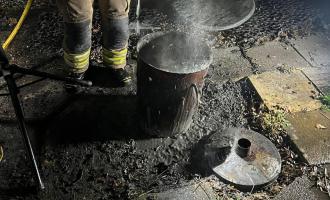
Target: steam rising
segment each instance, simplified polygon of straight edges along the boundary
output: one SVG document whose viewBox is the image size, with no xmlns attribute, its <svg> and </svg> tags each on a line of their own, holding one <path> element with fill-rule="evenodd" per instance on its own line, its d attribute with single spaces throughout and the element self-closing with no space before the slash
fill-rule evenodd
<svg viewBox="0 0 330 200">
<path fill-rule="evenodd" d="M 177 13 L 179 17 L 190 22 L 194 26 L 198 27 L 202 29 L 213 30 L 223 30 L 238 26 L 244 22 L 251 17 L 253 13 L 255 8 L 254 1 L 250 0 L 175 0 L 173 7 Z"/>
<path fill-rule="evenodd" d="M 145 44 L 143 44 L 139 52 L 140 57 L 143 61 L 152 66 L 163 71 L 174 73 L 179 73 L 183 74 L 192 73 L 206 69 L 209 65 L 211 61 L 211 52 L 209 47 L 199 39 L 192 36 L 189 36 L 183 33 L 169 32 L 169 33 L 157 35 L 149 41 L 145 41 Z"/>
<path fill-rule="evenodd" d="M 254 10 L 254 0 L 166 0 L 167 5 L 170 5 L 172 12 L 166 12 L 174 22 L 176 31 L 181 33 L 177 33 L 171 32 L 155 38 L 149 43 L 145 44 L 143 48 L 140 48 L 139 56 L 147 63 L 161 70 L 174 73 L 193 73 L 207 68 L 212 61 L 208 39 L 212 35 L 205 31 L 211 30 L 206 27 L 211 27 L 216 29 L 223 25 L 227 27 L 231 25 L 238 25 L 237 23 L 242 21 L 242 19 L 252 14 Z M 183 26 L 176 26 L 179 24 Z"/>
</svg>

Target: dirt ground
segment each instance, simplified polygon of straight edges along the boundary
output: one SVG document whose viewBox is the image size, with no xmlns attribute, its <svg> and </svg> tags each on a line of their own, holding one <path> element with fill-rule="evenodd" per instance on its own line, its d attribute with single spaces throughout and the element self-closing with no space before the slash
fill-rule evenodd
<svg viewBox="0 0 330 200">
<path fill-rule="evenodd" d="M 66 97 L 60 110 L 49 115 L 45 118 L 29 121 L 29 129 L 38 154 L 38 159 L 46 186 L 46 191 L 39 191 L 34 188 L 35 180 L 31 179 L 32 175 L 20 136 L 12 120 L 1 120 L 0 145 L 4 147 L 6 162 L 0 162 L 0 199 L 137 199 L 146 194 L 158 192 L 177 187 L 194 179 L 199 179 L 211 175 L 194 163 L 195 154 L 198 150 L 201 142 L 211 134 L 229 127 L 243 127 L 255 130 L 268 137 L 279 149 L 283 162 L 282 171 L 278 179 L 272 184 L 255 193 L 243 193 L 215 179 L 221 189 L 218 193 L 223 199 L 265 199 L 273 197 L 297 177 L 306 174 L 314 180 L 318 179 L 319 173 L 311 173 L 316 166 L 309 166 L 295 153 L 284 130 L 276 130 L 276 134 L 263 127 L 255 114 L 260 112 L 259 101 L 246 79 L 235 82 L 227 79 L 228 74 L 222 72 L 215 66 L 210 66 L 209 74 L 217 74 L 219 82 L 214 82 L 210 75 L 206 77 L 201 104 L 191 127 L 187 133 L 168 138 L 150 138 L 139 129 L 136 105 L 136 93 L 135 78 L 132 87 L 109 89 L 95 88 L 82 90 L 80 94 Z M 316 30 L 323 30 L 317 14 L 317 10 L 311 6 L 309 1 L 289 0 L 272 1 L 258 0 L 256 13 L 252 19 L 240 27 L 228 31 L 207 33 L 205 38 L 216 48 L 221 47 L 238 46 L 243 53 L 245 48 L 272 40 L 285 40 L 291 37 L 299 37 L 311 34 Z M 34 5 L 26 22 L 9 50 L 9 54 L 13 63 L 59 73 L 57 69 L 61 67 L 61 61 L 50 58 L 61 53 L 62 20 L 57 11 L 54 4 L 39 0 Z M 1 31 L 0 40 L 4 39 L 13 26 L 7 25 L 11 18 L 17 18 L 23 3 L 11 3 L 12 1 L 0 0 L 0 25 Z M 96 8 L 93 25 L 93 43 L 92 60 L 100 63 L 100 17 Z M 157 19 L 161 19 L 163 23 L 157 24 L 164 30 L 184 30 L 185 24 L 174 25 L 161 14 L 156 12 Z M 130 40 L 130 52 L 131 74 L 135 73 L 136 54 L 135 46 L 139 37 L 133 33 Z M 147 9 L 144 18 L 156 13 Z M 252 62 L 251 71 L 257 73 L 258 69 Z M 35 66 L 41 63 L 47 63 L 46 67 Z M 5 107 L 11 105 L 1 105 L 1 110 Z M 134 20 L 134 14 L 130 17 Z"/>
</svg>

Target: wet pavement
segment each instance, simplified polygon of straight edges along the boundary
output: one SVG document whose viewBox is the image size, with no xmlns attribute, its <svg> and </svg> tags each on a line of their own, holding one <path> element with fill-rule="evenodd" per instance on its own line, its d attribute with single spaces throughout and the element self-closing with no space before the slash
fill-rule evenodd
<svg viewBox="0 0 330 200">
<path fill-rule="evenodd" d="M 303 156 L 307 161 L 310 165 L 315 165 L 323 163 L 330 163 L 330 144 L 329 146 L 330 138 L 330 113 L 322 111 L 317 110 L 310 112 L 298 113 L 290 115 L 288 118 L 292 126 L 289 128 L 288 132 L 294 143 Z"/>
<path fill-rule="evenodd" d="M 230 79 L 234 81 L 236 81 L 252 74 L 253 74 L 253 67 L 250 62 L 246 59 L 242 53 L 240 48 L 235 46 L 236 47 L 222 48 L 214 48 L 213 51 L 214 63 L 210 66 L 209 70 L 209 74 L 211 81 L 219 83 L 224 82 L 225 82 Z"/>
<path fill-rule="evenodd" d="M 301 57 L 297 51 L 288 44 L 281 42 L 275 41 L 271 41 L 273 42 L 268 42 L 263 45 L 252 48 L 246 49 L 246 55 L 257 67 L 259 72 L 276 70 L 277 68 L 281 68 L 285 70 L 289 70 L 295 68 L 309 68 L 311 67 L 307 61 L 302 57 Z"/>
<path fill-rule="evenodd" d="M 294 48 L 309 62 L 312 67 L 304 69 L 304 71 L 306 74 L 320 90 L 324 93 L 330 93 L 330 60 L 329 56 L 330 52 L 330 39 L 328 34 L 323 34 L 319 33 L 312 36 L 306 39 L 290 40 Z"/>
</svg>

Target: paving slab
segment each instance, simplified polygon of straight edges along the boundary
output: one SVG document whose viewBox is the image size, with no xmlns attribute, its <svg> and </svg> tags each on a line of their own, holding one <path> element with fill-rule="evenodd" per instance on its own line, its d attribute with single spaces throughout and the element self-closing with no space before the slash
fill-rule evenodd
<svg viewBox="0 0 330 200">
<path fill-rule="evenodd" d="M 322 34 L 316 34 L 306 38 L 302 38 L 290 41 L 296 49 L 313 67 L 311 68 L 304 69 L 304 71 L 309 78 L 313 81 L 313 83 L 325 93 L 330 93 L 330 37 L 326 35 Z"/>
<path fill-rule="evenodd" d="M 273 199 L 276 200 L 324 200 L 330 200 L 329 196 L 323 193 L 315 187 L 313 183 L 309 180 L 307 176 L 303 176 L 295 179 L 295 181 L 281 191 L 282 192 Z"/>
<path fill-rule="evenodd" d="M 212 66 L 210 68 L 208 73 L 211 78 L 212 81 L 217 82 L 222 82 L 226 81 L 230 79 L 236 80 L 250 75 L 253 73 L 252 68 L 252 66 L 249 61 L 245 58 L 243 56 L 239 48 L 240 47 L 232 47 L 228 48 L 217 48 L 213 49 L 213 57 L 214 57 Z"/>
<path fill-rule="evenodd" d="M 312 67 L 314 68 L 309 68 L 303 69 L 303 70 L 306 75 L 318 88 L 320 90 L 325 94 L 330 94 L 330 66 L 329 68 L 325 67 Z"/>
<path fill-rule="evenodd" d="M 288 120 L 290 121 L 291 125 L 288 129 L 288 131 L 290 138 L 304 158 L 308 163 L 313 165 L 317 164 L 330 163 L 330 112 L 325 112 L 318 110 L 310 112 L 304 112 L 292 114 L 288 116 Z"/>
<path fill-rule="evenodd" d="M 259 67 L 259 71 L 266 71 L 273 70 L 279 67 L 286 69 L 295 68 L 307 68 L 311 67 L 309 63 L 302 57 L 298 54 L 292 46 L 277 41 L 274 41 L 263 44 L 265 45 L 258 46 L 251 48 L 246 51 L 246 55 L 251 59 L 251 61 Z"/>
<path fill-rule="evenodd" d="M 162 200 L 179 200 L 177 199 L 184 200 L 208 200 L 212 199 L 213 200 L 219 199 L 219 198 L 215 193 L 212 188 L 212 186 L 209 182 L 205 181 L 201 181 L 199 182 L 195 182 L 185 186 L 175 189 L 171 189 L 167 191 L 159 193 L 150 194 L 148 197 L 149 199 Z"/>
<path fill-rule="evenodd" d="M 292 43 L 295 49 L 309 62 L 315 67 L 330 67 L 330 37 L 326 35 L 319 33 L 318 34 L 312 35 L 308 37 L 295 39 L 290 40 L 290 43 Z"/>
<path fill-rule="evenodd" d="M 249 76 L 249 79 L 264 103 L 267 108 L 271 110 L 275 110 L 282 109 L 289 112 L 311 111 L 312 110 L 319 109 L 321 105 L 320 101 L 315 99 L 319 94 L 318 90 L 317 90 L 305 75 L 299 70 L 284 71 L 286 72 L 278 71 L 274 71 L 266 72 L 259 74 Z"/>
</svg>

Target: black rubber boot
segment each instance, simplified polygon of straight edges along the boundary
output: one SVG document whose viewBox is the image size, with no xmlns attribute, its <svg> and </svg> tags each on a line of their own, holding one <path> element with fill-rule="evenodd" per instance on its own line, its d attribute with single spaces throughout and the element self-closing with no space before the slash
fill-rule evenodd
<svg viewBox="0 0 330 200">
<path fill-rule="evenodd" d="M 79 80 L 83 80 L 85 76 L 85 72 L 80 72 L 82 73 L 73 73 L 69 74 L 69 77 Z"/>
<path fill-rule="evenodd" d="M 114 69 L 112 70 L 113 74 L 113 77 L 116 82 L 118 82 L 118 85 L 125 86 L 126 86 L 131 83 L 132 79 L 128 72 L 127 72 L 125 68 L 121 68 L 119 69 Z"/>
<path fill-rule="evenodd" d="M 111 77 L 117 84 L 117 85 L 122 87 L 127 85 L 131 82 L 132 78 L 131 77 L 125 68 L 126 62 L 127 51 L 127 47 L 129 36 L 129 30 L 128 26 L 129 22 L 128 16 L 124 18 L 116 19 L 109 19 L 103 22 L 104 31 L 103 38 L 103 63 L 105 67 L 109 68 L 111 73 Z M 114 62 L 121 58 L 120 52 L 125 50 L 126 52 L 122 59 L 124 60 L 121 64 L 117 64 Z M 109 53 L 105 53 L 106 50 Z"/>
<path fill-rule="evenodd" d="M 69 93 L 74 94 L 79 92 L 79 88 L 82 87 L 74 84 L 66 83 L 65 86 L 66 91 Z M 85 76 L 85 72 L 81 72 L 83 73 L 71 73 L 70 72 L 69 77 L 72 78 L 79 80 L 83 80 Z"/>
<path fill-rule="evenodd" d="M 126 69 L 113 69 L 109 67 L 107 67 L 102 64 L 94 62 L 91 62 L 89 69 L 85 75 L 85 78 L 93 82 L 93 86 L 100 87 L 111 88 L 122 87 L 126 86 L 130 83 L 132 79 L 130 74 L 129 73 Z"/>
</svg>

